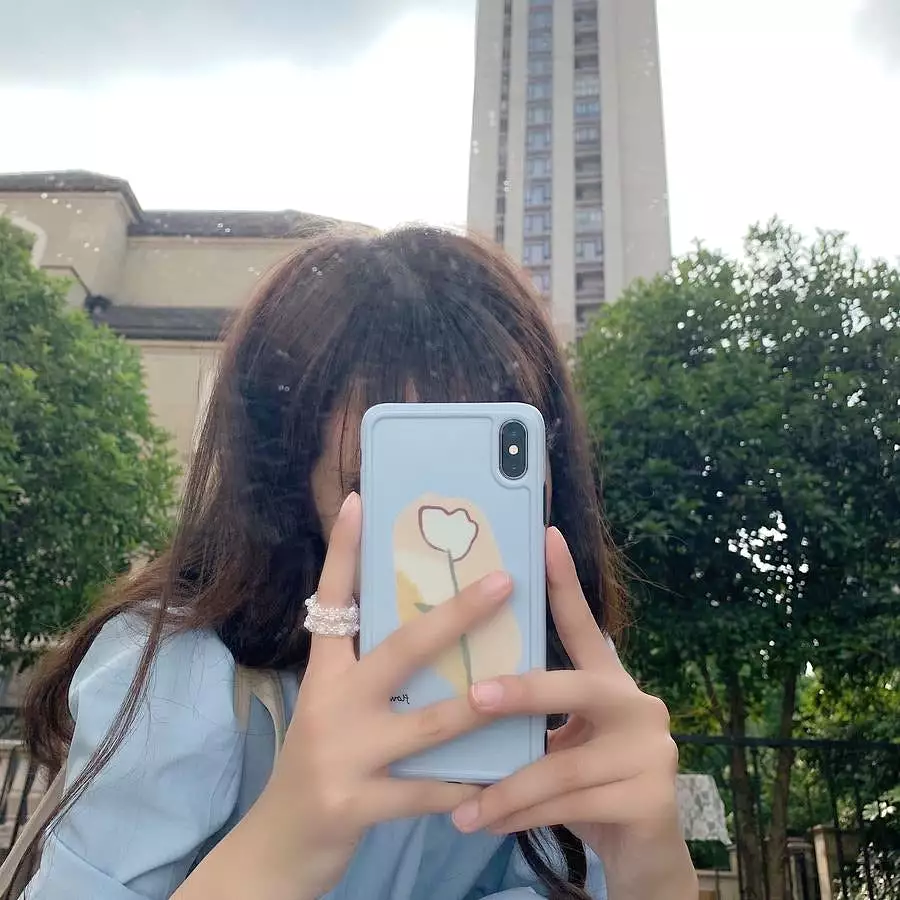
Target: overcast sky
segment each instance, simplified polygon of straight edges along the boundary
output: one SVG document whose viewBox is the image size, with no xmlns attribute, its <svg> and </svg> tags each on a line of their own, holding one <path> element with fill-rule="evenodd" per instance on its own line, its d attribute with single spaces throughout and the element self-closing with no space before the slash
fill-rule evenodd
<svg viewBox="0 0 900 900">
<path fill-rule="evenodd" d="M 0 171 L 84 168 L 127 178 L 144 208 L 292 208 L 381 225 L 417 220 L 457 224 L 464 222 L 470 137 L 475 0 L 230 0 L 156 0 L 138 13 L 130 0 L 33 0 L 15 7 L 11 0 L 0 0 Z M 900 0 L 658 0 L 674 250 L 683 251 L 696 236 L 733 251 L 749 223 L 777 213 L 804 228 L 845 228 L 868 255 L 900 256 L 900 116 Z"/>
</svg>

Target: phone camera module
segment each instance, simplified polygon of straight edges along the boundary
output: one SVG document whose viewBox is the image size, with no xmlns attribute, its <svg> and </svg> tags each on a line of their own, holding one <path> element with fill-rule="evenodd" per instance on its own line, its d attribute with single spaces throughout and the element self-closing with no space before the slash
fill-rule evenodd
<svg viewBox="0 0 900 900">
<path fill-rule="evenodd" d="M 500 470 L 503 476 L 509 479 L 518 479 L 524 476 L 527 469 L 527 433 L 524 423 L 517 421 L 508 421 L 500 428 Z"/>
</svg>

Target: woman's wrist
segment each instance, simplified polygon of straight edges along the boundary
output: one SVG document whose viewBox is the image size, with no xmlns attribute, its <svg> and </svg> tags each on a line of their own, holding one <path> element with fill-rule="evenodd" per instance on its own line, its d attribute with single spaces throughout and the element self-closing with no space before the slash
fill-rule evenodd
<svg viewBox="0 0 900 900">
<path fill-rule="evenodd" d="M 280 829 L 278 804 L 271 801 L 264 791 L 258 802 L 224 839 L 207 855 L 173 896 L 173 900 L 209 900 L 210 896 L 222 900 L 244 900 L 251 896 L 256 900 L 317 900 L 330 886 L 316 883 L 315 867 L 304 864 L 304 855 L 297 846 L 287 847 L 284 830 Z"/>
<path fill-rule="evenodd" d="M 604 840 L 601 854 L 607 886 L 609 900 L 697 900 L 699 890 L 696 872 L 679 825 L 675 822 L 645 830 L 628 829 L 614 841 Z"/>
</svg>

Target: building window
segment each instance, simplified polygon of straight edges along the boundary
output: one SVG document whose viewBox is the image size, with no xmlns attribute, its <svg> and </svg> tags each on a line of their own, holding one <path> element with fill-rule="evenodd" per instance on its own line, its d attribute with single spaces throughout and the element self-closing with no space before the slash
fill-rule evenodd
<svg viewBox="0 0 900 900">
<path fill-rule="evenodd" d="M 576 97 L 580 98 L 585 97 L 597 97 L 600 93 L 600 81 L 598 75 L 581 75 L 576 78 L 574 88 Z"/>
<path fill-rule="evenodd" d="M 602 227 L 602 210 L 598 207 L 588 207 L 575 210 L 575 224 L 577 232 L 597 230 Z"/>
<path fill-rule="evenodd" d="M 602 270 L 594 270 L 590 271 L 576 273 L 576 293 L 581 294 L 591 294 L 597 296 L 602 296 L 604 288 L 604 279 Z"/>
<path fill-rule="evenodd" d="M 597 143 L 600 139 L 600 134 L 599 127 L 595 125 L 589 126 L 578 126 L 575 130 L 575 141 L 577 145 L 584 145 Z"/>
<path fill-rule="evenodd" d="M 550 156 L 529 156 L 526 160 L 526 172 L 527 176 L 533 178 L 550 177 L 552 174 L 552 162 Z"/>
<path fill-rule="evenodd" d="M 602 190 L 599 183 L 576 184 L 575 197 L 577 203 L 590 203 L 598 206 L 602 200 Z"/>
<path fill-rule="evenodd" d="M 529 104 L 527 111 L 527 123 L 530 125 L 535 125 L 550 124 L 552 113 L 550 105 L 546 104 Z"/>
<path fill-rule="evenodd" d="M 524 216 L 524 232 L 526 236 L 530 236 L 546 234 L 550 231 L 550 215 L 547 213 L 531 213 Z"/>
<path fill-rule="evenodd" d="M 528 94 L 528 99 L 532 101 L 537 100 L 547 100 L 552 98 L 552 84 L 550 80 L 545 79 L 533 80 L 529 82 L 527 90 Z"/>
<path fill-rule="evenodd" d="M 528 72 L 531 77 L 538 77 L 547 76 L 552 74 L 552 58 L 549 56 L 543 56 L 539 57 L 533 57 L 528 60 Z"/>
<path fill-rule="evenodd" d="M 593 100 L 580 100 L 575 102 L 575 115 L 576 119 L 593 118 L 598 118 L 600 111 L 600 107 L 598 98 Z"/>
<path fill-rule="evenodd" d="M 593 238 L 576 240 L 575 245 L 575 255 L 577 260 L 582 261 L 593 261 L 602 259 L 602 240 L 599 236 Z"/>
<path fill-rule="evenodd" d="M 593 155 L 576 158 L 575 166 L 576 178 L 598 178 L 602 176 L 602 163 L 600 155 Z"/>
<path fill-rule="evenodd" d="M 576 320 L 579 324 L 587 321 L 597 313 L 602 306 L 602 303 L 588 303 L 576 304 Z"/>
<path fill-rule="evenodd" d="M 576 56 L 575 63 L 575 71 L 590 71 L 595 72 L 599 70 L 599 53 L 582 53 Z"/>
<path fill-rule="evenodd" d="M 549 270 L 541 270 L 532 272 L 532 278 L 535 288 L 543 295 L 549 294 L 551 286 L 551 275 Z"/>
<path fill-rule="evenodd" d="M 496 243 L 501 245 L 504 243 L 505 233 L 505 228 L 504 223 L 500 222 L 495 227 L 495 239 Z"/>
<path fill-rule="evenodd" d="M 527 146 L 529 150 L 541 150 L 548 149 L 551 144 L 551 133 L 549 127 L 544 126 L 530 129 L 527 133 Z"/>
<path fill-rule="evenodd" d="M 527 241 L 524 245 L 523 261 L 526 266 L 534 266 L 543 265 L 549 262 L 551 257 L 551 249 L 549 239 L 539 241 Z"/>
<path fill-rule="evenodd" d="M 533 34 L 529 36 L 529 51 L 535 53 L 550 53 L 552 50 L 552 37 L 548 34 Z"/>
<path fill-rule="evenodd" d="M 529 19 L 529 28 L 533 30 L 538 30 L 551 27 L 552 23 L 552 10 L 541 9 L 543 10 L 532 10 Z"/>
<path fill-rule="evenodd" d="M 525 203 L 526 207 L 550 205 L 552 194 L 550 182 L 526 182 L 525 199 Z"/>
</svg>

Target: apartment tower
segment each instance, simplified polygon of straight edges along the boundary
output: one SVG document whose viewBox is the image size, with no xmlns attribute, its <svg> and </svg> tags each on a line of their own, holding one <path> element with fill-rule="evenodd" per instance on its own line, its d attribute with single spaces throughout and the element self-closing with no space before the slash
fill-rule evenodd
<svg viewBox="0 0 900 900">
<path fill-rule="evenodd" d="M 655 0 L 480 0 L 478 5 L 475 91 L 468 210 L 469 227 L 495 240 L 528 268 L 539 291 L 547 298 L 560 337 L 568 342 L 581 333 L 590 316 L 604 302 L 614 300 L 636 277 L 652 277 L 670 266 L 670 239 Z"/>
</svg>

